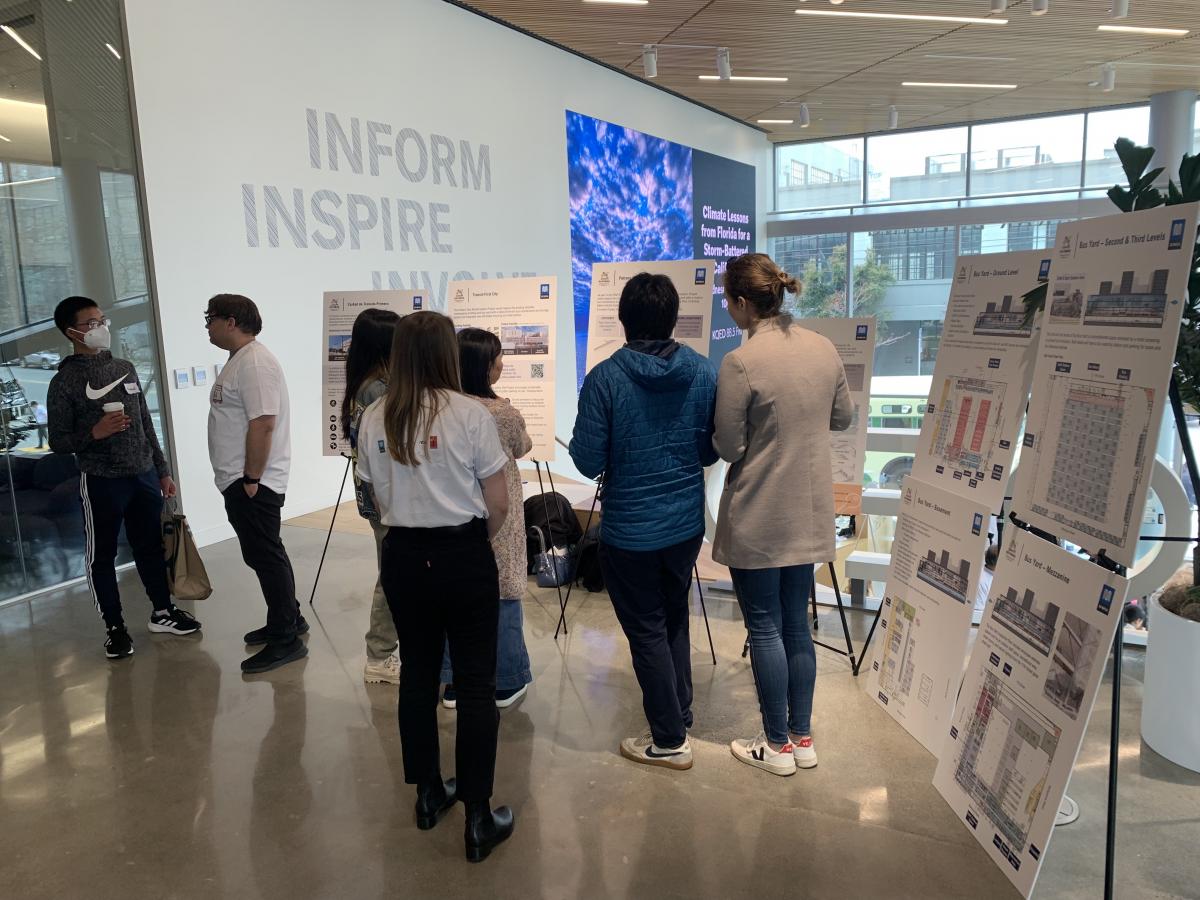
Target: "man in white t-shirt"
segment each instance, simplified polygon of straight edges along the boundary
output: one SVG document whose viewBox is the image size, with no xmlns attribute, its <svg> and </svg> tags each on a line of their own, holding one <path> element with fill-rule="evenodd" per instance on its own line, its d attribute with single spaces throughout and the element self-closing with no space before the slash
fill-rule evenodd
<svg viewBox="0 0 1200 900">
<path fill-rule="evenodd" d="M 209 301 L 205 321 L 211 343 L 231 354 L 211 389 L 208 428 L 209 452 L 217 486 L 224 498 L 228 519 L 236 532 L 245 562 L 257 573 L 267 606 L 267 626 L 246 633 L 245 642 L 250 645 L 266 644 L 262 650 L 242 662 L 241 669 L 248 674 L 265 672 L 307 656 L 306 646 L 298 637 L 308 630 L 295 595 L 295 581 L 291 563 L 280 536 L 281 518 L 290 465 L 290 432 L 289 399 L 283 369 L 274 355 L 255 338 L 263 325 L 255 302 L 239 294 L 218 294 Z"/>
</svg>

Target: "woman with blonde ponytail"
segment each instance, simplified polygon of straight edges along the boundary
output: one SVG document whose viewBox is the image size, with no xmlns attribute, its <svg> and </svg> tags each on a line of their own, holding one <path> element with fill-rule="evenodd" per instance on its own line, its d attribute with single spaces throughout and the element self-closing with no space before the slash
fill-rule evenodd
<svg viewBox="0 0 1200 900">
<path fill-rule="evenodd" d="M 811 717 L 816 669 L 815 654 L 806 611 L 815 565 L 834 559 L 834 514 L 829 431 L 849 428 L 854 412 L 841 360 L 829 339 L 797 326 L 783 308 L 785 291 L 797 295 L 801 285 L 765 254 L 749 253 L 730 261 L 723 277 L 727 307 L 736 324 L 748 333 L 748 341 L 725 356 L 719 373 L 715 415 L 714 448 L 730 465 L 721 500 L 713 551 L 714 559 L 730 567 L 733 583 L 750 635 L 751 658 L 764 732 L 753 740 L 733 740 L 730 750 L 737 759 L 778 775 L 793 775 L 797 767 L 812 768 L 817 762 L 811 734 Z"/>
</svg>

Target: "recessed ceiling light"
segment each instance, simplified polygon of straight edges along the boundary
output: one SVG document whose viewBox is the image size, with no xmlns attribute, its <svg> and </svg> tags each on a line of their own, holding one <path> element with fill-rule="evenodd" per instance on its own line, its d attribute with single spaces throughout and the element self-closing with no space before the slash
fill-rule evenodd
<svg viewBox="0 0 1200 900">
<path fill-rule="evenodd" d="M 855 11 L 815 10 L 804 10 L 796 9 L 795 15 L 852 18 L 881 19 L 888 20 L 945 22 L 961 24 L 1004 25 L 1008 24 L 1008 19 L 918 14 L 884 13 Z"/>
<path fill-rule="evenodd" d="M 984 56 L 944 54 L 924 54 L 924 58 L 971 61 L 995 61 L 1000 62 L 1015 61 L 1016 58 L 1012 57 Z"/>
<path fill-rule="evenodd" d="M 790 119 L 757 119 L 757 124 L 794 124 L 794 120 Z"/>
<path fill-rule="evenodd" d="M 13 28 L 8 25 L 0 25 L 0 29 L 18 44 L 38 60 L 41 62 L 42 58 L 36 50 L 22 38 L 17 33 Z"/>
<path fill-rule="evenodd" d="M 118 61 L 122 59 L 121 55 L 111 43 L 106 42 L 105 45 L 110 52 L 115 56 Z"/>
<path fill-rule="evenodd" d="M 987 89 L 1006 90 L 1015 89 L 1019 86 L 1015 84 L 972 83 L 938 82 L 912 82 L 907 81 L 900 83 L 905 87 L 950 88 L 977 89 Z"/>
<path fill-rule="evenodd" d="M 1190 33 L 1187 29 L 1145 27 L 1118 25 L 1099 25 L 1097 31 L 1166 36 L 1182 36 Z"/>
<path fill-rule="evenodd" d="M 739 82 L 787 82 L 789 77 L 759 76 L 730 76 L 727 80 L 718 75 L 699 75 L 698 79 L 709 81 L 718 81 L 722 80 Z"/>
<path fill-rule="evenodd" d="M 0 140 L 11 143 L 12 141 L 11 139 L 4 135 L 0 134 Z"/>
</svg>

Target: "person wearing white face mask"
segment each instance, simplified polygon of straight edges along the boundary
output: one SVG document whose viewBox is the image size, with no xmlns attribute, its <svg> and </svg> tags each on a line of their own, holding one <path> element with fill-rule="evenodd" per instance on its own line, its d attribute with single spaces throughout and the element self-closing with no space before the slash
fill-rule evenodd
<svg viewBox="0 0 1200 900">
<path fill-rule="evenodd" d="M 187 611 L 175 607 L 171 600 L 161 535 L 162 499 L 175 497 L 176 487 L 156 436 L 134 364 L 111 356 L 109 322 L 92 299 L 77 296 L 64 299 L 55 310 L 55 323 L 73 346 L 74 353 L 63 360 L 49 386 L 47 399 L 49 444 L 54 453 L 74 453 L 81 473 L 80 490 L 85 532 L 85 569 L 93 598 L 108 631 L 104 649 L 110 660 L 132 656 L 133 645 L 124 623 L 115 570 L 118 535 L 123 523 L 137 569 L 154 609 L 147 628 L 153 632 L 182 635 L 197 632 L 201 626 Z"/>
</svg>

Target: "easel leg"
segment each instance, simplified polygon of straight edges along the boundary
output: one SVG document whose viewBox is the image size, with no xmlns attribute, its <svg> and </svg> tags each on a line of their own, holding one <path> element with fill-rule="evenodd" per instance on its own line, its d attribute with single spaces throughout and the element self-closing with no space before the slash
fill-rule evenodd
<svg viewBox="0 0 1200 900">
<path fill-rule="evenodd" d="M 539 484 L 539 491 L 543 501 L 544 511 L 547 523 L 550 523 L 550 515 L 545 491 L 541 473 L 541 463 L 535 459 L 534 462 Z M 561 585 L 556 584 L 556 589 L 560 607 L 560 623 L 562 620 L 563 611 L 565 608 L 565 602 L 562 591 Z M 552 549 L 554 545 L 552 532 L 546 535 L 547 541 L 549 545 L 547 549 Z M 550 477 L 550 472 L 548 463 L 546 467 L 548 477 Z M 551 487 L 553 492 L 553 483 L 551 477 Z M 547 531 L 551 531 L 548 525 Z"/>
<path fill-rule="evenodd" d="M 698 565 L 694 565 L 694 576 L 706 629 L 713 665 L 716 666 L 717 662 L 708 619 L 704 598 L 702 586 L 698 570 Z"/>
<path fill-rule="evenodd" d="M 865 642 L 861 650 L 861 654 L 854 672 L 857 677 L 862 664 L 868 656 L 867 651 L 871 642 L 872 638 L 880 619 L 884 605 L 884 601 L 881 601 L 873 619 Z"/>
<path fill-rule="evenodd" d="M 575 579 L 571 578 L 565 598 L 560 602 L 560 615 L 554 636 L 557 641 L 560 631 L 564 634 L 568 633 L 565 617 L 565 611 L 573 589 Z M 591 526 L 600 488 L 600 482 L 598 481 L 586 522 L 584 532 L 585 537 Z M 577 568 L 579 560 L 578 554 L 575 561 L 575 567 Z M 582 539 L 579 545 L 581 554 Z"/>
<path fill-rule="evenodd" d="M 828 564 L 837 605 L 843 629 L 843 633 L 847 649 L 843 651 L 838 648 L 814 639 L 813 644 L 845 656 L 849 659 L 852 672 L 857 675 L 857 665 L 852 643 L 849 636 L 848 625 L 845 615 L 844 605 L 833 562 Z M 816 583 L 814 570 L 814 576 L 810 586 L 810 597 L 815 611 L 816 605 Z"/>
<path fill-rule="evenodd" d="M 1118 627 L 1113 647 L 1113 665 L 1112 670 L 1113 684 L 1108 785 L 1104 899 L 1109 900 L 1114 897 L 1114 882 L 1117 804 L 1117 787 L 1120 729 L 1120 694 L 1123 648 L 1123 622 Z"/>
<path fill-rule="evenodd" d="M 314 606 L 315 593 L 318 585 L 333 530 L 341 503 L 347 476 L 350 470 L 351 458 L 346 457 L 346 467 L 344 471 L 329 528 L 310 596 L 310 607 Z"/>
</svg>

